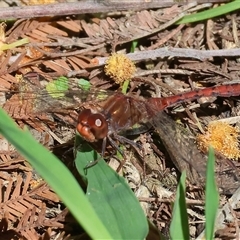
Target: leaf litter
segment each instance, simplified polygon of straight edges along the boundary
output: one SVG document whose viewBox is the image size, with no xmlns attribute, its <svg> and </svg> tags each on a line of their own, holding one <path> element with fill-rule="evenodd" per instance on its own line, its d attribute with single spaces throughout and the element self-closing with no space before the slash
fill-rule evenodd
<svg viewBox="0 0 240 240">
<path fill-rule="evenodd" d="M 5 43 L 9 44 L 26 37 L 30 42 L 12 49 L 4 50 L 0 57 L 0 88 L 5 100 L 1 105 L 11 115 L 20 126 L 26 125 L 33 131 L 40 142 L 51 149 L 56 149 L 63 154 L 66 162 L 73 158 L 66 149 L 72 148 L 70 139 L 74 137 L 77 113 L 82 106 L 81 100 L 73 96 L 80 92 L 86 95 L 84 100 L 93 101 L 96 94 L 85 94 L 89 92 L 80 90 L 76 79 L 88 80 L 91 85 L 91 93 L 96 89 L 106 90 L 106 96 L 112 91 L 116 91 L 120 88 L 105 72 L 98 59 L 108 57 L 115 51 L 126 54 L 132 41 L 137 40 L 138 44 L 136 51 L 157 49 L 161 47 L 173 48 L 177 47 L 187 50 L 189 48 L 205 50 L 233 48 L 237 46 L 235 29 L 231 29 L 231 24 L 240 22 L 237 13 L 208 20 L 208 24 L 200 23 L 179 26 L 174 24 L 188 8 L 175 5 L 169 8 L 123 13 L 116 15 L 104 14 L 100 17 L 93 14 L 83 17 L 55 17 L 16 20 L 13 25 L 6 26 Z M 203 155 L 196 150 L 189 152 L 190 147 L 196 148 L 194 137 L 212 121 L 239 115 L 239 105 L 236 97 L 217 100 L 200 99 L 206 103 L 195 101 L 168 109 L 167 113 L 171 116 L 170 123 L 175 119 L 180 124 L 172 131 L 171 123 L 166 131 L 155 131 L 153 135 L 145 134 L 136 140 L 143 142 L 145 150 L 144 163 L 133 152 L 125 168 L 132 189 L 143 189 L 142 178 L 147 188 L 137 192 L 139 198 L 149 206 L 144 211 L 150 220 L 157 226 L 160 231 L 168 233 L 171 216 L 171 202 L 173 201 L 180 167 L 174 168 L 175 163 L 181 164 L 176 152 L 187 147 L 174 140 L 187 135 L 185 143 L 190 144 L 186 152 L 182 151 L 182 158 L 192 156 L 203 159 Z M 67 214 L 67 210 L 58 209 L 60 200 L 30 167 L 26 161 L 14 151 L 14 148 L 6 143 L 1 143 L 1 186 L 6 195 L 2 201 L 2 209 L 9 209 L 2 216 L 2 225 L 6 219 L 9 230 L 15 224 L 14 234 L 30 239 L 39 239 L 51 234 L 60 234 L 59 240 L 72 233 L 61 223 Z M 207 59 L 203 61 L 179 57 L 139 60 L 136 64 L 137 71 L 129 87 L 143 95 L 153 94 L 160 87 L 161 96 L 167 96 L 202 87 L 224 84 L 239 79 L 239 63 L 236 57 L 227 57 Z M 197 191 L 190 181 L 186 200 L 190 204 L 192 228 L 191 236 L 194 240 L 199 235 L 203 216 L 203 188 L 198 186 Z M 228 173 L 233 170 L 239 176 L 239 164 L 218 154 L 217 171 Z M 237 186 L 228 181 L 229 185 L 218 186 L 223 189 L 222 207 L 226 202 L 226 196 L 236 191 Z M 233 229 L 230 223 L 220 235 L 231 238 Z M 160 140 L 162 134 L 169 134 L 169 139 L 174 139 L 173 143 Z M 71 93 L 66 89 L 65 80 L 70 81 Z M 66 90 L 63 98 L 68 101 L 60 102 L 62 90 Z M 34 222 L 34 227 L 29 229 L 28 222 Z M 172 144 L 176 147 L 168 149 Z M 133 179 L 141 179 L 134 183 Z M 34 77 L 28 76 L 34 72 Z M 202 168 L 196 164 L 195 168 Z"/>
</svg>

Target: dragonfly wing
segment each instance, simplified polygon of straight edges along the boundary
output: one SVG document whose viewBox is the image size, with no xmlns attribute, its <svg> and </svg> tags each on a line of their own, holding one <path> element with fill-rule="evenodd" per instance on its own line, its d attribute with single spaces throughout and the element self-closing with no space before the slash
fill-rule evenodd
<svg viewBox="0 0 240 240">
<path fill-rule="evenodd" d="M 205 183 L 206 171 L 207 156 L 200 153 L 200 152 L 197 148 L 195 141 L 181 129 L 177 125 L 165 112 L 161 112 L 154 117 L 151 122 L 155 128 L 159 135 L 161 139 L 173 162 L 181 173 L 185 169 L 189 180 L 193 183 L 197 184 L 201 183 L 203 187 Z M 231 170 L 231 173 L 224 173 L 219 169 L 216 173 L 216 179 L 219 187 L 225 192 L 232 193 L 239 187 L 239 183 L 236 179 L 236 175 Z M 216 169 L 218 168 L 219 160 L 216 163 Z M 224 165 L 222 160 L 220 165 Z M 229 165 L 227 168 L 229 169 Z"/>
<path fill-rule="evenodd" d="M 55 80 L 48 82 L 45 79 L 41 80 L 34 78 L 34 82 L 32 78 L 28 79 L 23 78 L 17 85 L 18 89 L 12 92 L 10 91 L 6 91 L 8 95 L 8 99 L 3 107 L 12 117 L 17 118 L 21 117 L 26 118 L 30 115 L 36 115 L 40 113 L 45 113 L 60 112 L 68 110 L 79 109 L 83 103 L 93 101 L 91 102 L 97 101 L 98 102 L 108 96 L 104 91 L 100 91 L 93 88 L 89 89 L 85 89 L 80 86 L 76 81 L 72 80 L 61 79 Z"/>
</svg>

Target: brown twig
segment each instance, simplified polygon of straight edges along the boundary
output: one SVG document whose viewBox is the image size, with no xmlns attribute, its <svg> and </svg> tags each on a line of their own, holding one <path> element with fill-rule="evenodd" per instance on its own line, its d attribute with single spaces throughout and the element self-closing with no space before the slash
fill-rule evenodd
<svg viewBox="0 0 240 240">
<path fill-rule="evenodd" d="M 139 61 L 149 59 L 151 59 L 169 57 L 182 57 L 203 60 L 213 57 L 231 57 L 235 56 L 235 57 L 240 55 L 240 48 L 231 49 L 211 50 L 199 50 L 193 49 L 173 48 L 169 48 L 165 47 L 167 48 L 158 48 L 160 49 L 141 51 L 127 54 L 127 55 L 131 60 L 135 61 Z M 96 58 L 97 62 L 98 60 L 99 66 L 104 65 L 106 60 L 109 58 L 105 57 L 102 57 L 100 58 Z"/>
<path fill-rule="evenodd" d="M 171 6 L 176 4 L 176 1 L 170 0 L 161 0 L 163 1 L 155 0 L 150 1 L 142 0 L 127 1 L 107 0 L 101 0 L 97 1 L 91 0 L 89 1 L 81 1 L 73 3 L 64 3 L 40 5 L 19 7 L 0 8 L 0 12 L 1 20 L 21 18 L 29 18 L 47 16 L 54 16 L 80 14 L 89 13 L 108 12 L 126 10 L 136 10 L 145 9 L 162 8 Z M 229 2 L 225 0 L 199 0 L 192 2 L 197 4 L 207 2 Z M 188 3 L 188 0 L 181 0 L 177 2 L 180 6 Z"/>
<path fill-rule="evenodd" d="M 175 35 L 181 31 L 185 25 L 184 24 L 180 24 L 177 28 L 171 31 L 167 36 L 162 39 L 159 40 L 154 44 L 149 47 L 148 46 L 148 50 L 152 50 L 158 48 L 168 41 L 169 40 Z"/>
</svg>

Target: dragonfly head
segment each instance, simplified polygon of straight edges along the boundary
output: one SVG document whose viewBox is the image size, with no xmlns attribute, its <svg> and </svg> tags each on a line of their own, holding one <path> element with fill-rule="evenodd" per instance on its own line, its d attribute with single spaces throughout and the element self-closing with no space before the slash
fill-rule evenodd
<svg viewBox="0 0 240 240">
<path fill-rule="evenodd" d="M 108 124 L 105 117 L 102 114 L 98 113 L 94 113 L 89 109 L 85 109 L 79 114 L 78 119 L 77 130 L 79 133 L 86 141 L 91 142 L 95 142 L 106 137 L 108 133 Z"/>
</svg>

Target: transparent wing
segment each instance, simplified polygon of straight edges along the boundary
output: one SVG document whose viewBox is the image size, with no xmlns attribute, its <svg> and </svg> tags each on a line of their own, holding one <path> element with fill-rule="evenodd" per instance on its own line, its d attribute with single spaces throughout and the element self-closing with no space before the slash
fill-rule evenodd
<svg viewBox="0 0 240 240">
<path fill-rule="evenodd" d="M 107 91 L 100 91 L 93 88 L 89 85 L 88 81 L 81 79 L 68 79 L 64 77 L 59 78 L 55 80 L 48 81 L 43 78 L 39 78 L 39 76 L 30 76 L 19 79 L 19 83 L 16 84 L 16 89 L 6 90 L 6 96 L 7 100 L 3 107 L 8 113 L 10 115 L 15 118 L 20 118 L 28 115 L 32 115 L 40 113 L 49 112 L 60 112 L 65 111 L 68 109 L 76 109 L 80 107 L 84 102 L 89 101 L 97 101 L 104 100 L 108 95 Z M 0 91 L 4 91 L 3 89 Z"/>
<path fill-rule="evenodd" d="M 206 174 L 206 170 L 207 156 L 202 154 L 197 148 L 194 138 L 190 137 L 189 133 L 179 128 L 175 122 L 164 112 L 160 112 L 153 118 L 151 122 L 155 128 L 159 135 L 173 162 L 180 172 L 186 170 L 188 178 L 191 182 L 197 184 L 202 183 L 204 187 Z M 228 165 L 226 161 L 217 159 L 216 164 L 216 178 L 218 185 L 224 192 L 229 193 L 233 193 L 239 186 L 239 182 L 235 180 L 239 177 L 239 171 L 237 174 L 232 167 Z M 225 171 L 223 169 L 229 169 Z"/>
</svg>

